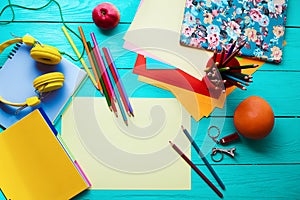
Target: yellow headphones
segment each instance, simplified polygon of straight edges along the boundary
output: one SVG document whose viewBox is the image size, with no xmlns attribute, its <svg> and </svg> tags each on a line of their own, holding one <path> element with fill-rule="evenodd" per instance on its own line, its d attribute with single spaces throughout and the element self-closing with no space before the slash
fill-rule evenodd
<svg viewBox="0 0 300 200">
<path fill-rule="evenodd" d="M 38 105 L 41 101 L 41 96 L 42 98 L 43 93 L 50 92 L 58 89 L 63 86 L 64 79 L 64 75 L 59 72 L 52 72 L 50 73 L 44 74 L 34 79 L 33 85 L 39 95 L 27 98 L 25 102 L 21 103 L 14 103 L 6 100 L 0 96 L 0 102 L 12 106 L 24 108 L 28 106 L 34 106 Z M 31 36 L 27 35 L 21 38 L 16 38 L 12 39 L 0 44 L 0 55 L 5 48 L 15 43 L 22 42 L 29 46 L 33 46 L 34 47 L 30 50 L 30 54 L 33 59 L 38 62 L 50 65 L 56 65 L 61 61 L 62 57 L 60 53 L 57 48 L 50 46 L 41 44 Z"/>
</svg>

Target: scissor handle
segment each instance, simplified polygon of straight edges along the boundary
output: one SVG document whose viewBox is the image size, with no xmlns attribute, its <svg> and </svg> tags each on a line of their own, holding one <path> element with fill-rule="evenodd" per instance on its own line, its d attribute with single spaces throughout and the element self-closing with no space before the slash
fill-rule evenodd
<svg viewBox="0 0 300 200">
<path fill-rule="evenodd" d="M 214 126 L 211 126 L 208 128 L 208 132 L 207 133 L 210 138 L 215 142 L 218 144 L 219 144 L 219 141 L 216 139 L 219 137 L 220 133 L 220 129 L 216 126 L 212 125 Z M 211 133 L 212 129 L 216 129 L 217 131 L 216 130 L 217 134 L 216 135 L 212 135 Z"/>
<path fill-rule="evenodd" d="M 224 153 L 220 151 L 219 151 L 215 148 L 213 148 L 212 151 L 211 155 L 211 159 L 215 162 L 219 162 L 223 160 L 224 156 Z M 216 159 L 216 155 L 218 154 L 221 154 L 221 157 L 218 159 Z"/>
</svg>

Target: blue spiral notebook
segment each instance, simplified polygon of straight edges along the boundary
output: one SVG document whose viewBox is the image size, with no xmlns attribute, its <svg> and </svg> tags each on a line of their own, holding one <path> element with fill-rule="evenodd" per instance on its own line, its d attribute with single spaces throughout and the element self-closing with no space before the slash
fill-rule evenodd
<svg viewBox="0 0 300 200">
<path fill-rule="evenodd" d="M 180 43 L 187 46 L 212 50 L 224 48 L 228 51 L 232 43 L 236 41 L 239 43 L 246 40 L 246 45 L 240 50 L 240 55 L 254 58 L 270 62 L 280 63 L 282 60 L 282 52 L 284 40 L 287 9 L 287 0 L 205 0 L 187 0 L 186 2 L 180 38 Z"/>
<path fill-rule="evenodd" d="M 63 57 L 62 61 L 58 64 L 53 66 L 39 63 L 32 59 L 30 55 L 30 51 L 31 47 L 24 44 L 17 44 L 9 55 L 9 57 L 0 70 L 0 96 L 9 101 L 14 102 L 24 102 L 28 97 L 37 96 L 35 89 L 33 86 L 33 80 L 37 77 L 48 72 L 60 72 L 64 74 L 65 78 L 63 87 L 50 93 L 46 94 L 41 103 L 37 107 L 42 107 L 52 122 L 56 120 L 69 100 L 80 85 L 86 76 L 86 72 Z M 16 114 L 17 108 L 0 103 L 0 123 L 3 127 L 7 128 L 25 116 L 36 108 L 36 107 L 27 107 Z"/>
</svg>

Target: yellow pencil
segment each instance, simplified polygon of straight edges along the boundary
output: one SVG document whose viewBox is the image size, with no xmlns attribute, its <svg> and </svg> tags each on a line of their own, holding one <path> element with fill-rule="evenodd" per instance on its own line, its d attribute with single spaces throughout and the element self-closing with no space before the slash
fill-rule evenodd
<svg viewBox="0 0 300 200">
<path fill-rule="evenodd" d="M 95 79 L 91 73 L 83 58 L 80 58 L 80 55 L 80 54 L 72 39 L 68 33 L 65 27 L 63 26 L 62 25 L 62 29 L 69 42 L 77 56 L 77 57 L 81 59 L 80 60 L 80 61 L 82 64 L 84 68 L 92 82 L 94 86 L 98 89 L 96 80 Z"/>
</svg>

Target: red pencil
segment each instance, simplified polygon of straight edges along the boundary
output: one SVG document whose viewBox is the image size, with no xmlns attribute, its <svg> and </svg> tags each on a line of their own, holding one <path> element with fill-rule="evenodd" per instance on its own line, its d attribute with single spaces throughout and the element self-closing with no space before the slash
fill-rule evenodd
<svg viewBox="0 0 300 200">
<path fill-rule="evenodd" d="M 89 61 L 91 65 L 95 78 L 96 79 L 98 88 L 101 94 L 103 94 L 103 90 L 101 85 L 99 79 L 96 69 L 95 64 L 92 57 L 89 49 L 88 46 L 86 39 L 81 26 L 79 26 L 78 29 L 80 33 L 83 43 L 85 49 L 88 56 Z"/>
<path fill-rule="evenodd" d="M 102 78 L 110 100 L 112 105 L 111 105 L 113 110 L 117 117 L 117 110 L 115 105 L 115 96 L 112 84 L 108 75 L 106 67 L 101 54 L 100 53 L 97 41 L 93 32 L 91 33 L 90 33 L 92 40 L 94 44 L 93 52 L 94 52 L 99 70 L 101 73 Z"/>
<path fill-rule="evenodd" d="M 125 109 L 129 116 L 132 115 L 133 117 L 133 111 L 129 100 L 123 85 L 121 81 L 121 79 L 119 75 L 116 67 L 110 52 L 108 48 L 103 47 L 102 50 L 104 54 L 106 60 L 109 68 L 111 72 L 113 78 L 116 84 L 116 85 L 121 97 L 121 99 L 125 108 Z"/>
<path fill-rule="evenodd" d="M 99 51 L 96 50 L 98 49 L 94 47 L 93 50 L 94 53 L 96 58 L 97 64 L 97 65 L 99 68 L 100 74 L 101 72 L 101 77 L 103 81 L 104 86 L 107 91 L 108 97 L 110 99 L 112 111 L 115 113 L 116 117 L 118 116 L 117 114 L 117 110 L 115 104 L 114 98 L 114 94 L 112 86 L 106 70 L 106 68 L 101 55 Z"/>
<path fill-rule="evenodd" d="M 174 150 L 186 161 L 199 176 L 213 189 L 220 198 L 224 197 L 223 196 L 223 194 L 215 187 L 217 186 L 214 186 L 212 182 L 210 182 L 208 178 L 197 168 L 195 164 L 193 164 L 191 160 L 178 148 L 175 144 L 170 141 L 169 142 Z"/>
<path fill-rule="evenodd" d="M 224 58 L 225 54 L 225 50 L 226 49 L 222 48 L 220 57 L 219 64 L 218 68 L 222 68 L 223 66 Z"/>
<path fill-rule="evenodd" d="M 222 64 L 223 64 L 223 67 L 227 67 L 226 66 L 238 53 L 244 46 L 246 43 L 246 41 L 243 41 L 239 47 L 237 47 L 237 49 L 232 53 L 228 56 Z"/>
</svg>

